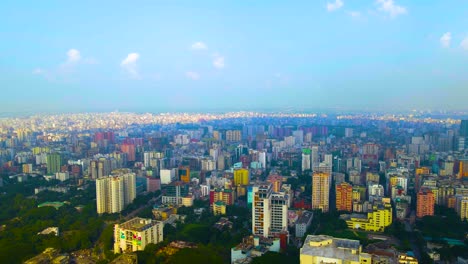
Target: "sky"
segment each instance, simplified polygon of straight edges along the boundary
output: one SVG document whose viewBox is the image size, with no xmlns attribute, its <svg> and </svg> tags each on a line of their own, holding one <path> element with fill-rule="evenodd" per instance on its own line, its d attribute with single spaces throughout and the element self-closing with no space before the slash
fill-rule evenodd
<svg viewBox="0 0 468 264">
<path fill-rule="evenodd" d="M 464 0 L 439 1 L 433 0 L 399 0 L 219 1 L 19 1 L 1 0 L 0 7 L 0 112 L 146 111 L 150 112 L 183 111 L 215 111 L 280 109 L 326 109 L 393 110 L 397 109 L 468 110 L 468 2 Z"/>
</svg>

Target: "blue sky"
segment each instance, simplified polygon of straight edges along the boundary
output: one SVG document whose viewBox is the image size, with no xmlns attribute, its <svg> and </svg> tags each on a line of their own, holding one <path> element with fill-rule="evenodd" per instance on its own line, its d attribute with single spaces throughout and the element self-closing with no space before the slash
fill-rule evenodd
<svg viewBox="0 0 468 264">
<path fill-rule="evenodd" d="M 357 109 L 466 109 L 468 96 L 468 3 L 464 0 L 441 1 L 425 0 L 231 1 L 4 1 L 0 2 L 0 85 L 2 93 L 1 111 L 63 111 L 176 111 L 280 109 L 290 107 L 301 109 L 325 109 L 334 108 Z"/>
</svg>

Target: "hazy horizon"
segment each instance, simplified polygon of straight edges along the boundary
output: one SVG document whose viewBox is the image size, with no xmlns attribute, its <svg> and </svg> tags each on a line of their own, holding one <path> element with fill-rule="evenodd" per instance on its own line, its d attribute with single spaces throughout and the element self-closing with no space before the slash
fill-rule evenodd
<svg viewBox="0 0 468 264">
<path fill-rule="evenodd" d="M 468 9 L 465 1 L 448 1 L 368 0 L 364 1 L 330 0 L 326 1 L 279 2 L 261 1 L 249 4 L 237 1 L 205 1 L 201 2 L 181 1 L 143 1 L 138 4 L 104 1 L 96 2 L 32 2 L 26 5 L 16 1 L 3 1 L 0 5 L 0 78 L 4 99 L 0 107 L 0 113 L 42 112 L 107 112 L 115 110 L 136 112 L 203 111 L 228 111 L 272 109 L 348 109 L 353 111 L 468 110 L 466 103 L 468 96 L 468 33 L 465 26 L 468 22 Z"/>
</svg>

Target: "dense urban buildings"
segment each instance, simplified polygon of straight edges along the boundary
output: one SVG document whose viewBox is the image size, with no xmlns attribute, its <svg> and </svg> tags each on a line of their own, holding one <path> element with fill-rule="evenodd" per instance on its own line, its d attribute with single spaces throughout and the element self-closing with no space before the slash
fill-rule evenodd
<svg viewBox="0 0 468 264">
<path fill-rule="evenodd" d="M 468 185 L 465 180 L 466 150 L 460 151 L 461 128 L 458 121 L 450 119 L 444 120 L 418 119 L 413 116 L 349 116 L 321 117 L 314 115 L 238 113 L 214 115 L 146 115 L 114 114 L 115 126 L 108 124 L 109 115 L 94 114 L 84 120 L 97 119 L 85 126 L 57 127 L 60 116 L 33 122 L 12 122 L 0 126 L 1 171 L 7 175 L 0 183 L 7 187 L 35 182 L 39 179 L 43 180 L 28 197 L 70 197 L 56 200 L 40 200 L 39 208 L 53 207 L 56 212 L 73 205 L 74 210 L 88 212 L 91 207 L 99 219 L 109 219 L 117 226 L 136 217 L 144 217 L 142 226 L 154 226 L 150 216 L 157 220 L 157 229 L 167 226 L 171 243 L 180 246 L 191 241 L 215 241 L 221 235 L 237 246 L 229 249 L 235 263 L 250 261 L 269 252 L 284 252 L 290 246 L 303 246 L 302 260 L 324 259 L 318 252 L 330 252 L 330 259 L 341 256 L 352 261 L 387 261 L 414 261 L 422 256 L 414 256 L 409 247 L 405 252 L 388 244 L 383 250 L 378 243 L 371 242 L 370 248 L 355 249 L 351 242 L 349 257 L 337 252 L 346 251 L 341 245 L 345 240 L 334 235 L 345 234 L 358 240 L 368 236 L 383 239 L 402 226 L 421 233 L 431 243 L 433 235 L 420 224 L 439 219 L 441 211 L 461 226 L 468 217 Z M 125 235 L 114 238 L 116 252 L 141 251 L 151 238 L 143 240 L 147 233 L 136 224 L 125 228 Z M 322 248 L 303 240 L 312 234 L 323 237 Z M 180 229 L 187 241 L 174 241 L 173 228 Z M 82 193 L 90 191 L 92 198 L 86 208 L 80 203 L 87 203 Z M 455 233 L 445 235 L 458 243 L 464 240 Z M 189 229 L 202 227 L 202 231 L 195 238 Z M 437 250 L 426 252 L 434 260 L 438 258 Z M 67 231 L 65 227 L 60 233 L 60 240 Z M 236 236 L 238 229 L 242 231 L 243 238 Z M 76 133 L 68 132 L 69 127 L 75 127 Z M 162 238 L 153 235 L 155 243 Z M 75 123 L 83 124 L 77 116 Z M 131 120 L 137 124 L 126 125 Z"/>
</svg>

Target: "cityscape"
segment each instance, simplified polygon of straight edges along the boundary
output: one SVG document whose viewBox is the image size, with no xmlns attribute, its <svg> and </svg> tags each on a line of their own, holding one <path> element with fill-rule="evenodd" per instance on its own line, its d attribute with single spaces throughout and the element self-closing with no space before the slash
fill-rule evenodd
<svg viewBox="0 0 468 264">
<path fill-rule="evenodd" d="M 468 67 L 468 4 L 463 1 L 352 0 L 282 1 L 162 1 L 37 2 L 21 3 L 8 0 L 0 4 L 0 126 L 0 263 L 61 264 L 225 263 L 240 264 L 285 263 L 316 264 L 468 264 Z"/>
</svg>

